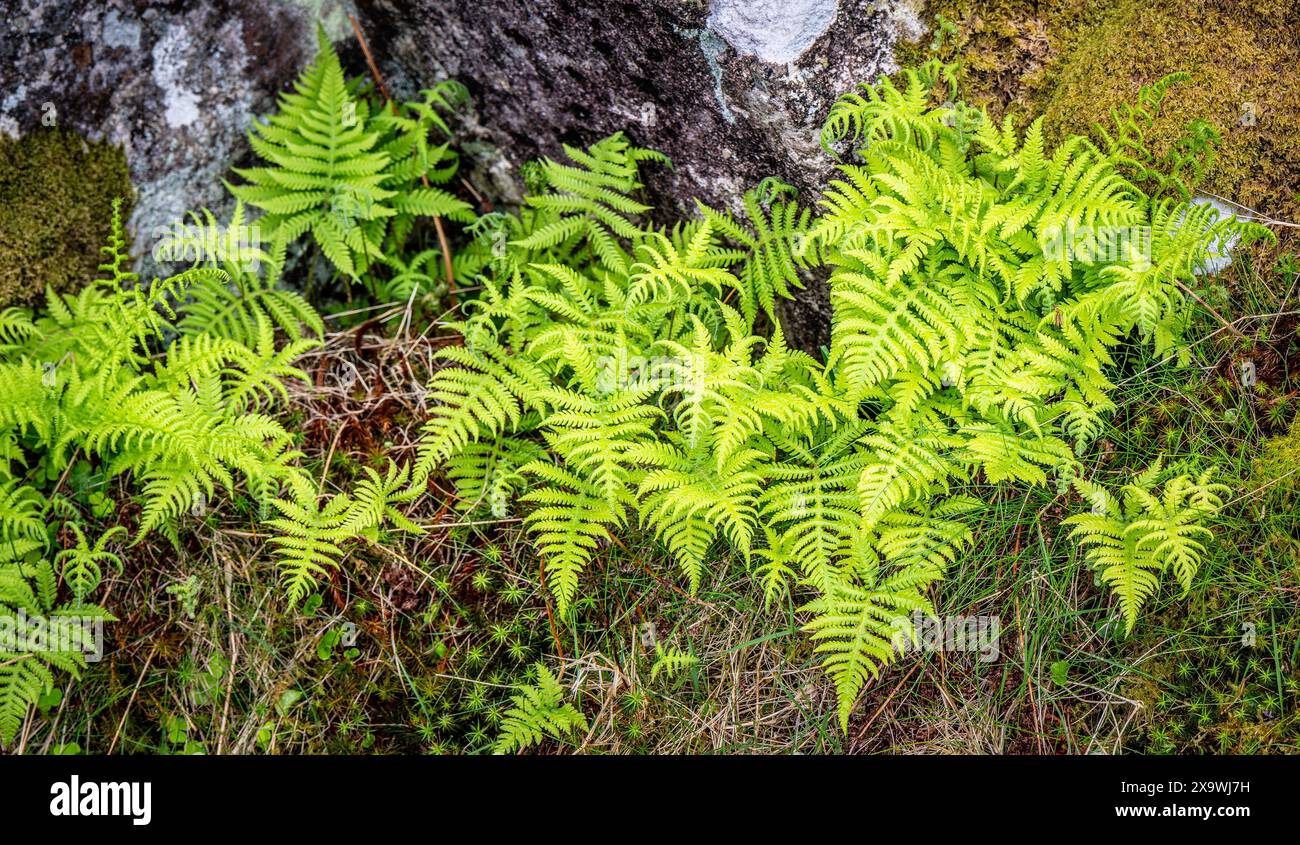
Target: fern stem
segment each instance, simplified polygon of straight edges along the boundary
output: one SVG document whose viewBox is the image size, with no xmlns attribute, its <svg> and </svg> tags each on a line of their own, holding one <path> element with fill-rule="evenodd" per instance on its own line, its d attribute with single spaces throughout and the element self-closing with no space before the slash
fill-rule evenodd
<svg viewBox="0 0 1300 845">
<path fill-rule="evenodd" d="M 539 562 L 539 575 L 541 591 L 544 598 L 550 630 L 555 644 L 558 656 L 563 660 L 565 656 L 559 635 L 552 606 L 551 596 L 547 586 L 544 560 Z"/>
<path fill-rule="evenodd" d="M 392 97 L 379 70 L 355 15 L 349 13 L 349 19 L 361 47 L 371 73 L 385 100 L 386 107 L 392 110 Z M 441 217 L 434 215 L 433 221 L 441 249 L 448 286 L 448 300 L 452 309 L 456 308 L 455 283 L 452 259 Z M 427 175 L 421 173 L 421 181 L 424 187 L 430 187 Z"/>
</svg>

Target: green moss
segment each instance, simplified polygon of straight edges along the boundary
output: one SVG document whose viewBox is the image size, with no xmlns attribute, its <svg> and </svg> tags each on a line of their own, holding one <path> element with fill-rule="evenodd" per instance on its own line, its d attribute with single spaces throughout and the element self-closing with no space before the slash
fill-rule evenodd
<svg viewBox="0 0 1300 845">
<path fill-rule="evenodd" d="M 1115 0 L 1099 3 L 1082 0 L 997 0 L 990 2 L 935 0 L 930 9 L 954 22 L 959 33 L 938 51 L 940 58 L 961 60 L 964 97 L 997 113 L 1014 113 L 1022 121 L 1042 115 L 1054 141 L 1070 133 L 1089 133 L 1096 122 L 1108 122 L 1110 110 L 1135 99 L 1138 89 L 1174 71 L 1188 71 L 1193 78 L 1173 89 L 1147 140 L 1157 156 L 1167 151 L 1191 119 L 1204 118 L 1216 125 L 1224 139 L 1201 189 L 1233 199 L 1272 216 L 1295 219 L 1300 213 L 1300 103 L 1294 93 L 1300 81 L 1300 7 L 1286 0 Z M 921 43 L 902 53 L 905 58 L 927 46 Z"/>
<path fill-rule="evenodd" d="M 1201 189 L 1231 198 L 1270 215 L 1292 217 L 1300 210 L 1300 108 L 1295 93 L 1300 77 L 1300 15 L 1290 3 L 1202 2 L 1195 0 L 1127 0 L 1082 34 L 1061 62 L 1045 113 L 1047 126 L 1055 135 L 1083 131 L 1106 116 L 1111 108 L 1131 99 L 1137 88 L 1176 70 L 1188 71 L 1192 78 L 1172 91 L 1147 140 L 1157 154 L 1167 151 L 1189 121 L 1203 117 L 1218 126 L 1224 141 Z"/>
<path fill-rule="evenodd" d="M 132 191 L 125 157 L 121 149 L 105 143 L 88 143 L 74 133 L 58 130 L 32 132 L 19 140 L 0 136 L 0 266 L 0 307 L 38 302 L 47 284 L 60 292 L 76 290 L 95 276 L 100 259 L 99 249 L 108 236 L 113 198 L 124 198 L 124 214 L 129 213 Z"/>
<path fill-rule="evenodd" d="M 1296 416 L 1288 433 L 1265 440 L 1260 455 L 1254 462 L 1251 481 L 1252 488 L 1266 494 L 1265 503 L 1275 506 L 1295 510 L 1300 492 L 1300 476 L 1295 471 L 1300 465 L 1300 416 Z"/>
</svg>

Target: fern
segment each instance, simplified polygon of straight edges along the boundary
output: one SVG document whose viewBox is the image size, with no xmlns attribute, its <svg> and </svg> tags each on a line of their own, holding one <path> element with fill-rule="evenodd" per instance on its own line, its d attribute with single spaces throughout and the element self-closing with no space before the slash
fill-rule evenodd
<svg viewBox="0 0 1300 845">
<path fill-rule="evenodd" d="M 108 562 L 120 571 L 122 565 L 120 557 L 106 549 L 107 543 L 118 533 L 125 533 L 125 529 L 120 526 L 115 526 L 102 534 L 91 547 L 88 543 L 84 533 L 79 525 L 74 522 L 69 524 L 77 538 L 75 548 L 62 550 L 55 556 L 55 564 L 62 563 L 62 577 L 72 591 L 76 604 L 80 605 L 97 589 L 101 581 L 103 565 Z"/>
<path fill-rule="evenodd" d="M 1161 106 L 1173 87 L 1189 79 L 1190 75 L 1184 72 L 1170 73 L 1154 83 L 1141 87 L 1135 104 L 1126 103 L 1110 111 L 1111 130 L 1098 123 L 1094 128 L 1112 160 L 1129 171 L 1137 181 L 1152 184 L 1157 198 L 1173 187 L 1185 200 L 1191 198 L 1193 189 L 1213 161 L 1216 148 L 1222 138 L 1215 127 L 1203 120 L 1193 120 L 1188 123 L 1183 134 L 1164 155 L 1158 156 L 1146 145 L 1145 135 L 1154 123 Z"/>
<path fill-rule="evenodd" d="M 60 604 L 56 600 L 57 576 L 49 561 L 35 556 L 46 546 L 43 530 L 40 537 L 29 531 L 24 539 L 7 538 L 0 555 L 0 745 L 7 746 L 13 742 L 30 710 L 43 694 L 54 688 L 56 673 L 65 673 L 76 679 L 86 666 L 86 652 L 93 645 L 82 622 L 98 619 L 112 621 L 112 617 L 101 609 L 80 603 Z M 8 531 L 13 525 L 6 520 L 3 530 Z"/>
<path fill-rule="evenodd" d="M 315 576 L 336 562 L 346 539 L 375 532 L 380 522 L 418 531 L 393 505 L 404 503 L 409 474 L 396 468 L 363 482 L 354 494 L 332 498 L 323 515 L 306 507 L 303 490 L 313 484 L 298 464 L 290 433 L 270 414 L 285 394 L 285 381 L 307 378 L 294 363 L 323 330 L 320 318 L 302 298 L 277 286 L 284 250 L 280 241 L 252 267 L 253 252 L 231 247 L 243 218 L 240 208 L 224 229 L 205 213 L 179 235 L 204 246 L 193 266 L 175 276 L 142 284 L 129 269 L 121 218 L 115 210 L 101 277 L 73 296 L 48 293 L 43 314 L 9 312 L 0 327 L 6 342 L 0 364 L 0 440 L 5 460 L 0 486 L 0 624 L 12 623 L 16 614 L 109 617 L 90 602 L 108 570 L 121 569 L 118 542 L 138 543 L 157 531 L 176 543 L 183 520 L 206 514 L 207 503 L 221 497 L 246 496 L 268 513 L 277 506 L 283 515 L 275 521 L 291 601 L 302 598 Z M 56 672 L 77 673 L 84 663 L 81 653 L 0 647 L 0 743 L 9 743 L 32 701 L 51 686 Z M 122 477 L 140 498 L 140 516 L 132 538 L 122 524 L 95 531 L 78 498 L 58 492 L 59 480 L 80 465 L 109 479 Z M 292 512 L 277 493 L 285 486 L 301 508 Z M 60 550 L 55 539 L 65 526 L 73 544 Z M 60 579 L 68 598 L 60 602 Z"/>
<path fill-rule="evenodd" d="M 813 618 L 804 626 L 816 644 L 815 651 L 823 656 L 823 666 L 834 682 L 841 725 L 846 729 L 851 710 L 861 688 L 878 675 L 882 667 L 896 658 L 903 643 L 899 639 L 908 635 L 912 615 L 916 612 L 932 613 L 932 607 L 922 591 L 937 574 L 906 571 L 867 587 L 845 580 L 833 582 L 827 592 L 800 608 Z"/>
<path fill-rule="evenodd" d="M 325 330 L 321 318 L 301 294 L 280 286 L 286 253 L 286 244 L 282 232 L 276 237 L 268 253 L 252 245 L 260 240 L 260 228 L 250 234 L 242 201 L 238 201 L 229 223 L 223 230 L 209 210 L 190 214 L 194 221 L 177 235 L 164 241 L 159 248 L 168 254 L 196 254 L 195 267 L 206 267 L 224 272 L 224 276 L 214 273 L 203 275 L 204 283 L 191 286 L 178 327 L 183 334 L 223 337 L 248 346 L 257 345 L 263 320 L 297 341 L 305 328 L 310 335 L 321 336 Z"/>
<path fill-rule="evenodd" d="M 327 259 L 345 276 L 358 281 L 384 259 L 386 244 L 401 246 L 417 218 L 434 216 L 472 223 L 471 207 L 438 186 L 454 174 L 456 161 L 445 145 L 429 146 L 429 134 L 435 129 L 445 133 L 448 128 L 436 110 L 449 107 L 459 98 L 448 85 L 425 92 L 424 100 L 391 109 L 377 106 L 358 94 L 358 84 L 347 80 L 331 43 L 321 29 L 317 57 L 294 84 L 294 92 L 280 96 L 279 111 L 249 130 L 249 140 L 255 152 L 266 162 L 265 166 L 233 169 L 246 183 L 229 187 L 238 199 L 265 212 L 260 222 L 273 237 L 289 244 L 308 232 Z"/>
<path fill-rule="evenodd" d="M 565 693 L 559 682 L 545 665 L 539 662 L 534 666 L 538 683 L 518 686 L 517 694 L 511 697 L 512 706 L 507 710 L 501 724 L 498 737 L 493 747 L 495 754 L 517 753 L 548 739 L 563 740 L 578 731 L 586 731 L 588 726 L 585 716 L 573 705 L 565 700 Z"/>
<path fill-rule="evenodd" d="M 743 216 L 699 206 L 699 217 L 665 228 L 645 221 L 640 165 L 657 158 L 617 135 L 530 169 L 530 196 L 518 215 L 496 214 L 475 224 L 483 291 L 455 325 L 465 345 L 445 349 L 430 385 L 431 410 L 413 480 L 444 470 L 471 503 L 493 496 L 492 513 L 505 514 L 516 495 L 562 615 L 576 603 L 584 574 L 612 536 L 639 528 L 656 540 L 688 590 L 698 591 L 715 561 L 732 557 L 754 567 L 769 607 L 798 593 L 808 631 L 835 686 L 843 726 L 862 687 L 902 654 L 912 613 L 931 610 L 927 592 L 970 540 L 975 501 L 959 492 L 971 483 L 1041 485 L 1074 471 L 1112 408 L 1114 351 L 1132 335 L 1161 355 L 1180 350 L 1191 307 L 1184 293 L 1197 266 L 1229 239 L 1263 237 L 1260 227 L 1217 218 L 1211 209 L 1149 195 L 1133 176 L 1129 153 L 1076 136 L 1049 150 L 1039 122 L 1020 132 L 1010 120 L 996 126 L 979 110 L 935 98 L 953 95 L 955 68 L 935 63 L 840 98 L 826 123 L 821 140 L 842 162 L 816 213 L 796 205 L 787 186 L 769 179 L 744 196 Z M 1206 534 L 1185 502 L 1212 504 L 1209 482 L 1170 482 L 1168 503 L 1135 514 L 1125 528 L 1097 524 L 1091 538 L 1126 530 L 1144 558 L 1116 557 L 1102 577 L 1129 592 L 1122 601 L 1130 626 L 1154 572 L 1171 569 L 1188 585 Z M 833 333 L 824 361 L 787 347 L 776 305 L 817 268 L 829 274 Z M 1143 235 L 1103 250 L 1112 229 Z M 1113 554 L 1102 539 L 1089 539 L 1089 555 Z"/>
<path fill-rule="evenodd" d="M 739 306 L 746 319 L 752 324 L 760 310 L 769 320 L 776 322 L 776 300 L 794 298 L 791 290 L 805 287 L 800 274 L 816 262 L 816 253 L 810 251 L 805 235 L 809 227 L 811 211 L 800 208 L 797 202 L 780 200 L 781 195 L 794 195 L 795 188 L 770 177 L 743 197 L 743 205 L 750 225 L 746 226 L 729 214 L 721 214 L 701 204 L 701 215 L 727 237 L 735 241 L 741 251 L 742 262 L 734 275 L 728 274 L 727 282 L 739 292 Z"/>
<path fill-rule="evenodd" d="M 296 606 L 313 590 L 318 580 L 339 564 L 345 542 L 356 537 L 374 537 L 381 527 L 391 524 L 404 531 L 417 534 L 423 532 L 422 528 L 408 519 L 396 506 L 409 502 L 416 492 L 408 485 L 409 470 L 390 463 L 384 476 L 369 467 L 364 468 L 367 476 L 352 494 L 341 492 L 324 498 L 312 479 L 302 472 L 289 473 L 284 480 L 288 495 L 275 498 L 271 503 L 278 515 L 265 522 L 278 533 L 270 539 L 276 550 L 289 606 Z"/>
<path fill-rule="evenodd" d="M 673 646 L 665 650 L 661 644 L 656 644 L 655 651 L 655 659 L 652 665 L 650 678 L 652 682 L 662 673 L 669 678 L 675 677 L 679 673 L 688 669 L 698 664 L 699 659 L 696 655 L 683 652 Z"/>
<path fill-rule="evenodd" d="M 1064 523 L 1073 526 L 1072 536 L 1079 537 L 1089 563 L 1096 569 L 1101 580 L 1113 590 L 1118 599 L 1127 634 L 1131 633 L 1142 607 L 1159 588 L 1161 575 L 1172 573 L 1186 597 L 1205 551 L 1204 541 L 1213 535 L 1203 523 L 1217 514 L 1223 505 L 1222 496 L 1230 490 L 1224 485 L 1212 482 L 1209 469 L 1196 477 L 1184 474 L 1168 479 L 1159 495 L 1153 489 L 1161 473 L 1161 462 L 1156 462 L 1115 495 L 1097 485 L 1077 478 L 1074 482 L 1077 489 L 1092 505 L 1092 511 L 1067 518 Z"/>
</svg>

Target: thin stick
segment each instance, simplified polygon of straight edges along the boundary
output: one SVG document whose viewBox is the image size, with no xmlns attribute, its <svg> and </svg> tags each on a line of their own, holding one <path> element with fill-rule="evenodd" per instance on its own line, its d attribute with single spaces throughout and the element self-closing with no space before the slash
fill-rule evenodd
<svg viewBox="0 0 1300 845">
<path fill-rule="evenodd" d="M 545 603 L 550 629 L 554 640 L 558 655 L 562 661 L 566 658 L 563 650 L 551 604 L 550 594 L 547 586 L 544 561 L 539 563 L 539 578 L 542 592 L 545 598 Z"/>
<path fill-rule="evenodd" d="M 1269 339 L 1273 340 L 1276 334 L 1277 327 L 1282 315 L 1285 313 L 1286 304 L 1289 300 L 1292 292 L 1295 288 L 1297 281 L 1300 281 L 1300 269 L 1293 276 L 1293 278 L 1287 290 L 1278 307 L 1278 312 L 1269 331 Z"/>
<path fill-rule="evenodd" d="M 372 75 L 385 99 L 387 104 L 391 106 L 392 98 L 378 69 L 355 15 L 349 13 L 349 19 L 359 42 Z"/>
<path fill-rule="evenodd" d="M 141 684 L 150 667 L 157 650 L 156 643 L 152 648 L 125 708 L 107 753 L 112 756 L 120 736 Z"/>
<path fill-rule="evenodd" d="M 1184 284 L 1181 280 L 1175 280 L 1178 286 L 1184 293 L 1191 297 L 1211 314 L 1222 324 L 1222 328 L 1226 329 L 1243 341 L 1249 341 L 1248 337 L 1238 329 L 1198 295 Z"/>
<path fill-rule="evenodd" d="M 619 538 L 611 532 L 608 536 L 612 542 L 625 552 L 646 574 L 650 576 L 662 586 L 672 591 L 687 601 L 710 609 L 716 612 L 719 608 L 686 592 L 676 585 L 666 580 L 653 571 Z"/>
<path fill-rule="evenodd" d="M 346 422 L 340 426 L 333 439 L 325 460 L 318 488 L 318 496 L 322 495 L 330 466 L 335 452 L 341 437 L 347 427 Z"/>
<path fill-rule="evenodd" d="M 909 670 L 888 695 L 885 700 L 862 725 L 855 738 L 855 742 L 861 739 L 866 731 L 881 713 L 886 706 L 891 702 L 901 687 L 911 676 L 921 664 L 919 661 L 913 663 Z"/>
<path fill-rule="evenodd" d="M 235 632 L 232 603 L 232 584 L 233 580 L 232 563 L 232 556 L 226 554 L 224 564 L 224 581 L 229 644 L 231 652 L 229 675 L 218 736 L 217 755 L 223 754 L 226 744 L 226 730 L 229 719 L 233 688 L 235 684 L 235 673 L 239 659 L 238 645 Z"/>
<path fill-rule="evenodd" d="M 1300 224 L 1273 218 L 1243 204 L 1210 192 L 1204 192 L 1205 195 L 1250 214 L 1252 222 L 1289 228 L 1300 228 Z"/>
</svg>

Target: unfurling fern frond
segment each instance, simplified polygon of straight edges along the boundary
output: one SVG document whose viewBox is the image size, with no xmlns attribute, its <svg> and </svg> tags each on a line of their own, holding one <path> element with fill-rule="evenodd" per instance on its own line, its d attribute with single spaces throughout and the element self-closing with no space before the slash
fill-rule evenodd
<svg viewBox="0 0 1300 845">
<path fill-rule="evenodd" d="M 61 551 L 56 555 L 55 563 L 62 565 L 62 577 L 72 590 L 76 604 L 83 604 L 86 598 L 98 588 L 104 564 L 110 563 L 120 571 L 122 565 L 120 557 L 105 548 L 115 534 L 126 534 L 126 528 L 115 526 L 102 534 L 92 547 L 88 544 L 84 532 L 76 522 L 70 524 L 77 540 L 74 548 Z"/>
</svg>

